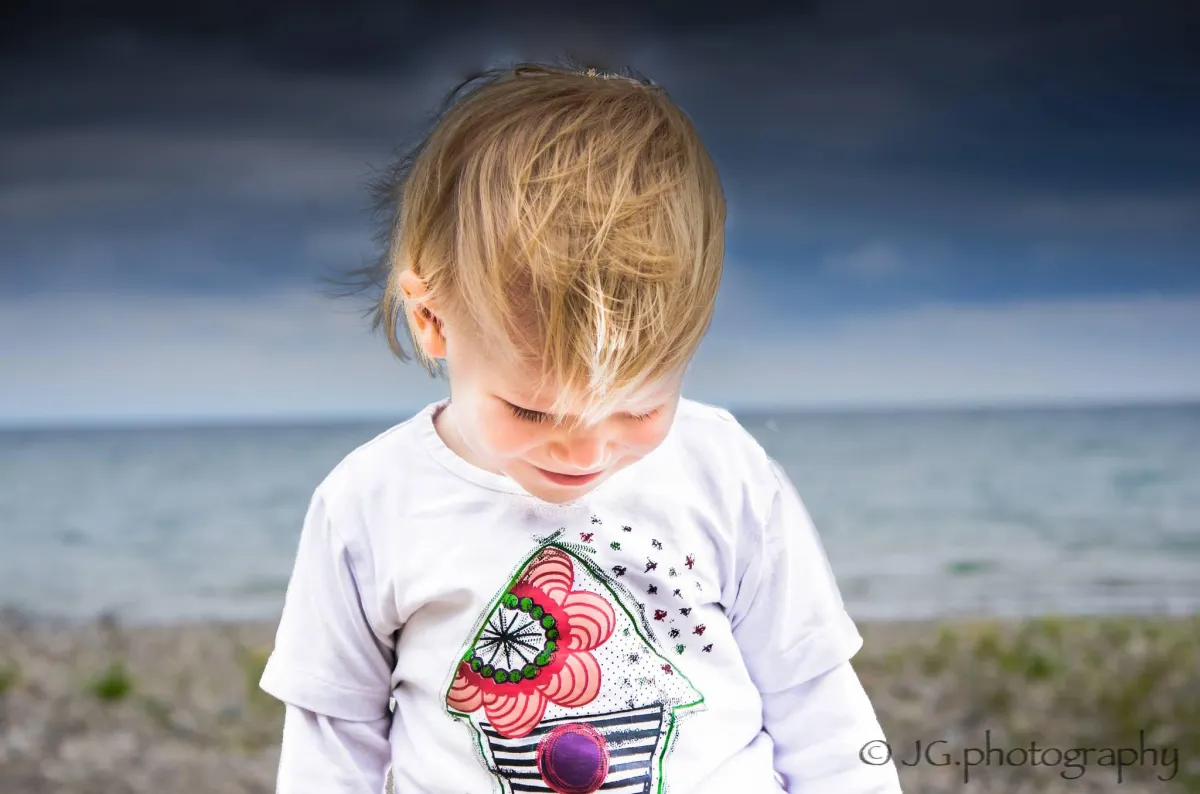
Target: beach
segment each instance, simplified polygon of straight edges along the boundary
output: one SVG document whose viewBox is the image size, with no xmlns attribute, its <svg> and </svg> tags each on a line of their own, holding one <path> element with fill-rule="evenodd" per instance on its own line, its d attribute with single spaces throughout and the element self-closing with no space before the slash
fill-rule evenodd
<svg viewBox="0 0 1200 794">
<path fill-rule="evenodd" d="M 864 632 L 865 645 L 854 661 L 892 746 L 906 792 L 1192 792 L 1200 792 L 1200 471 L 1200 406 L 1113 409 L 825 415 L 780 412 L 739 417 L 794 481 L 815 521 L 849 611 Z M 257 688 L 292 567 L 306 506 L 317 484 L 346 454 L 390 427 L 384 421 L 275 426 L 54 429 L 0 432 L 0 756 L 0 794 L 266 793 L 273 790 L 283 709 Z"/>
<path fill-rule="evenodd" d="M 879 714 L 907 793 L 990 792 L 1056 794 L 1083 792 L 1200 792 L 1200 616 L 861 623 L 865 645 L 853 661 Z M 174 794 L 266 794 L 273 790 L 283 707 L 256 687 L 273 639 L 273 622 L 204 622 L 128 627 L 109 617 L 81 624 L 39 622 L 10 611 L 0 621 L 0 792 L 7 794 L 136 794 L 170 791 Z M 865 749 L 866 760 L 881 759 L 882 747 Z M 1074 748 L 1092 748 L 1088 757 L 1069 754 Z"/>
</svg>

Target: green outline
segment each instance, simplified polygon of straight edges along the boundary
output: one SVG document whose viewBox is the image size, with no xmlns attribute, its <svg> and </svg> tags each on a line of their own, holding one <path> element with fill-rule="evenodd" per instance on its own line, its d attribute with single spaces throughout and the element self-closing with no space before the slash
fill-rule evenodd
<svg viewBox="0 0 1200 794">
<path fill-rule="evenodd" d="M 662 661 L 670 665 L 674 673 L 680 676 L 692 690 L 699 695 L 699 700 L 671 707 L 658 761 L 656 794 L 664 794 L 664 776 L 663 767 L 676 731 L 677 712 L 695 708 L 705 703 L 704 695 L 685 673 L 669 658 L 660 653 L 657 640 L 646 636 L 643 628 L 653 635 L 648 624 L 643 625 L 634 616 L 618 594 L 617 588 L 635 603 L 642 604 L 629 589 L 618 583 L 611 582 L 608 574 L 594 562 L 583 558 L 570 547 L 578 544 L 559 543 L 558 539 L 565 532 L 563 528 L 545 538 L 535 550 L 526 556 L 508 582 L 492 600 L 478 621 L 475 636 L 460 650 L 442 697 L 443 708 L 455 719 L 466 723 L 474 736 L 475 742 L 485 767 L 501 785 L 502 791 L 511 789 L 506 780 L 490 762 L 483 742 L 484 736 L 471 721 L 471 714 L 457 711 L 446 704 L 463 657 L 479 640 L 492 614 L 502 604 L 504 596 L 516 585 L 534 559 L 547 550 L 552 548 L 565 553 L 585 568 L 590 575 L 608 591 L 613 600 L 630 621 L 642 642 Z M 641 616 L 643 621 L 647 619 L 643 612 Z"/>
</svg>

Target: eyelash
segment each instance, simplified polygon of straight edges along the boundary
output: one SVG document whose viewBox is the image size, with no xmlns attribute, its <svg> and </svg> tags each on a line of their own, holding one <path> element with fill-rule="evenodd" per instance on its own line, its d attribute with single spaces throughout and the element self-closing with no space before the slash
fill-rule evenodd
<svg viewBox="0 0 1200 794">
<path fill-rule="evenodd" d="M 511 405 L 508 406 L 516 418 L 526 421 L 536 423 L 542 423 L 550 419 L 547 414 L 537 412 Z"/>
<path fill-rule="evenodd" d="M 550 418 L 548 414 L 533 411 L 509 404 L 508 406 L 515 417 L 521 420 L 539 424 L 548 421 Z M 646 421 L 652 418 L 658 414 L 660 409 L 656 409 L 639 415 L 626 415 L 628 419 L 639 422 Z"/>
</svg>

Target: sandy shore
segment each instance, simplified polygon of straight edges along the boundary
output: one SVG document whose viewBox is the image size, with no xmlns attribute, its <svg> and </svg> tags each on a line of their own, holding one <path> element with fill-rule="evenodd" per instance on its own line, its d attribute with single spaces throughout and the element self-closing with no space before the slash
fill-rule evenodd
<svg viewBox="0 0 1200 794">
<path fill-rule="evenodd" d="M 1200 616 L 1189 618 L 1083 619 L 1010 622 L 894 623 L 862 626 L 867 644 L 855 661 L 898 758 L 906 791 L 936 794 L 943 792 L 1057 792 L 1200 792 Z M 12 614 L 0 616 L 0 791 L 4 794 L 134 794 L 168 792 L 175 794 L 265 794 L 272 791 L 282 708 L 256 688 L 272 638 L 272 624 L 211 624 L 126 628 L 106 620 L 82 626 L 37 625 Z M 1068 766 L 1063 755 L 1074 748 L 1093 748 L 1088 757 Z"/>
</svg>

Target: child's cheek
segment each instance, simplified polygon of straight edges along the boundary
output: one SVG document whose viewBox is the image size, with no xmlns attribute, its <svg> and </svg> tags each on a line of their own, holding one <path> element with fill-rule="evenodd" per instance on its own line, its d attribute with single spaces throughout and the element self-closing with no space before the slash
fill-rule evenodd
<svg viewBox="0 0 1200 794">
<path fill-rule="evenodd" d="M 520 421 L 510 416 L 494 416 L 482 424 L 481 430 L 486 444 L 494 453 L 500 456 L 510 456 L 521 453 L 531 445 L 531 432 L 523 426 Z"/>
<path fill-rule="evenodd" d="M 670 417 L 657 417 L 642 422 L 632 423 L 624 435 L 627 446 L 645 453 L 662 443 L 670 429 Z"/>
</svg>

